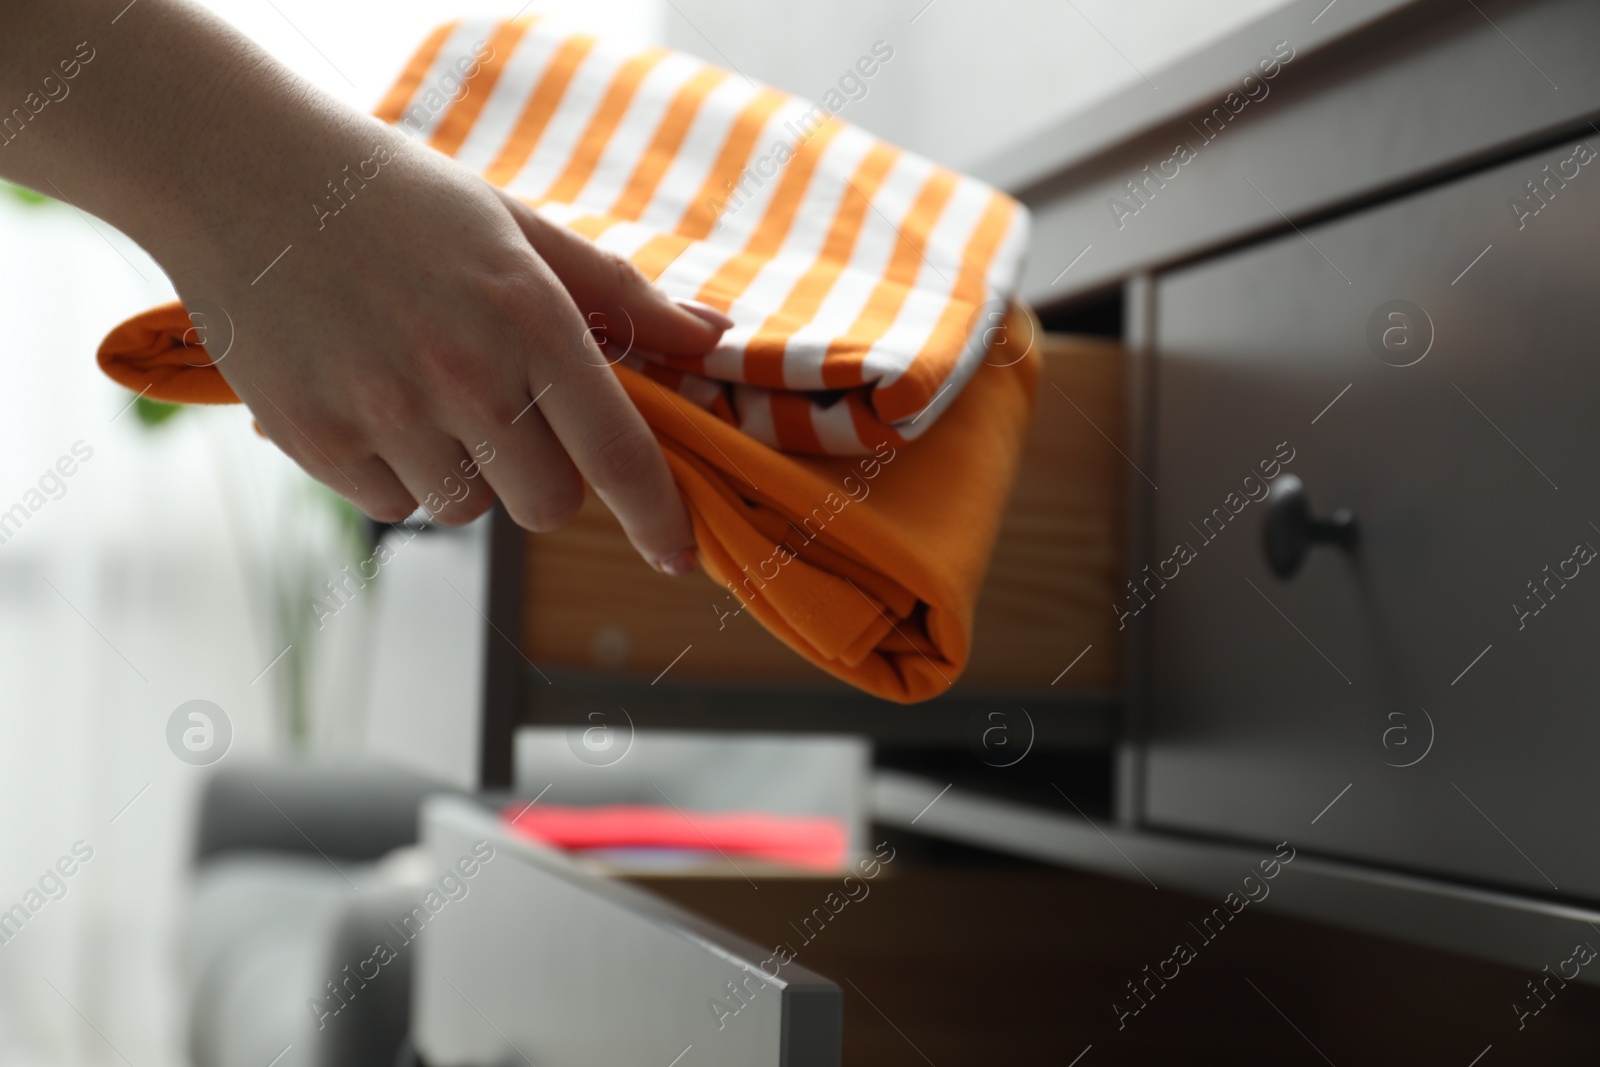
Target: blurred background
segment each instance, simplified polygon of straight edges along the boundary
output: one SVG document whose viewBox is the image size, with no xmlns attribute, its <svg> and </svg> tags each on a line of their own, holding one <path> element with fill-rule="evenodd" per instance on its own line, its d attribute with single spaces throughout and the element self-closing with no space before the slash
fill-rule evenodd
<svg viewBox="0 0 1600 1067">
<path fill-rule="evenodd" d="M 0 854 L 0 898 L 10 901 L 80 839 L 94 856 L 24 934 L 0 949 L 0 1064 L 181 1063 L 171 943 L 184 918 L 181 873 L 195 790 L 205 771 L 174 760 L 164 739 L 167 717 L 185 700 L 209 699 L 228 714 L 234 755 L 336 754 L 361 744 L 373 682 L 370 601 L 359 599 L 316 633 L 303 606 L 319 584 L 364 554 L 357 517 L 252 432 L 246 411 L 172 411 L 133 400 L 101 376 L 92 355 L 108 327 L 172 294 L 158 267 L 121 234 L 65 205 L 6 189 L 0 197 L 0 316 L 6 388 L 0 391 L 0 501 L 14 502 L 79 441 L 93 452 L 65 488 L 0 547 L 1 808 L 9 813 Z M 978 5 L 949 0 L 819 0 L 770 33 L 774 5 L 731 0 L 596 0 L 540 6 L 614 36 L 666 43 L 807 97 L 818 97 L 873 40 L 888 40 L 896 58 L 846 118 L 956 168 L 970 165 L 1033 128 L 1083 108 L 1276 4 L 1276 0 L 1009 0 Z M 452 17 L 515 14 L 515 3 L 327 0 L 211 0 L 208 4 L 300 74 L 353 105 L 370 109 L 429 28 Z"/>
</svg>

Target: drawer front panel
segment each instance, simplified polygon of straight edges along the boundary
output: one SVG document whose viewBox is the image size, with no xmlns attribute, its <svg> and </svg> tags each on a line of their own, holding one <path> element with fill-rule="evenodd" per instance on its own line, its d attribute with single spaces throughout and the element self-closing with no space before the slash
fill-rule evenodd
<svg viewBox="0 0 1600 1067">
<path fill-rule="evenodd" d="M 741 939 L 647 892 L 586 872 L 562 853 L 522 840 L 503 827 L 495 815 L 457 797 L 428 800 L 421 816 L 423 842 L 443 874 L 437 891 L 420 901 L 402 932 L 415 939 L 412 1036 L 424 1061 L 436 1067 L 465 1067 L 524 1062 L 549 1067 L 608 1064 L 692 1062 L 717 1067 L 839 1067 L 843 998 L 838 986 L 785 958 Z"/>
<path fill-rule="evenodd" d="M 1126 627 L 1149 627 L 1151 675 L 1145 818 L 1157 825 L 1267 841 L 1290 840 L 1310 849 L 1492 884 L 1600 900 L 1600 854 L 1585 844 L 1600 808 L 1600 566 L 1589 566 L 1600 531 L 1600 164 L 1591 145 L 1571 142 L 1431 191 L 1164 277 L 1157 286 L 1153 554 L 1148 578 L 1119 605 Z M 1262 549 L 1271 502 L 1259 500 L 1262 474 L 1301 478 L 1315 515 L 1351 508 L 1360 528 L 1356 552 L 1318 545 L 1291 579 L 1276 578 Z"/>
</svg>

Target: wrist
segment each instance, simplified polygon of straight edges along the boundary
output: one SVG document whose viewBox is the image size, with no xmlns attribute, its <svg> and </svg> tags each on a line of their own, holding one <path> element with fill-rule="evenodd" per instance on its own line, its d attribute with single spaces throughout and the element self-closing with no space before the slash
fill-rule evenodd
<svg viewBox="0 0 1600 1067">
<path fill-rule="evenodd" d="M 236 262 L 243 269 L 264 254 L 263 265 L 317 221 L 312 204 L 347 165 L 358 168 L 380 143 L 393 151 L 404 139 L 393 129 L 336 101 L 292 74 L 231 26 L 186 0 L 145 0 L 125 10 L 114 35 L 89 35 L 94 58 L 80 67 L 69 102 L 42 114 L 39 128 L 5 147 L 0 172 L 107 220 L 145 248 L 171 276 L 216 271 Z M 98 0 L 59 0 L 70 29 L 105 23 Z"/>
<path fill-rule="evenodd" d="M 217 271 L 260 263 L 244 279 L 230 278 L 227 284 L 245 284 L 287 247 L 311 241 L 376 180 L 399 164 L 406 148 L 403 138 L 381 122 L 331 109 L 311 108 L 301 102 L 297 111 L 260 115 L 254 122 L 241 122 L 223 136 L 198 136 L 189 143 L 189 162 L 183 173 L 156 180 L 145 189 L 135 212 L 140 233 L 130 232 L 175 279 L 181 274 L 198 274 L 207 279 Z"/>
</svg>

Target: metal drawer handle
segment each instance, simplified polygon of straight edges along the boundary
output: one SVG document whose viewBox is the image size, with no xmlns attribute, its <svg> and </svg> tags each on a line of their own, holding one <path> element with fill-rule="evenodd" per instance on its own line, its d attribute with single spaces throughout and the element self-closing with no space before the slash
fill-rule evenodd
<svg viewBox="0 0 1600 1067">
<path fill-rule="evenodd" d="M 1268 562 L 1273 572 L 1281 579 L 1291 578 L 1301 567 L 1310 548 L 1316 544 L 1333 544 L 1351 552 L 1357 547 L 1359 530 L 1356 518 L 1350 509 L 1339 509 L 1328 519 L 1319 519 L 1312 516 L 1309 500 L 1301 480 L 1291 473 L 1272 481 L 1263 541 Z"/>
</svg>

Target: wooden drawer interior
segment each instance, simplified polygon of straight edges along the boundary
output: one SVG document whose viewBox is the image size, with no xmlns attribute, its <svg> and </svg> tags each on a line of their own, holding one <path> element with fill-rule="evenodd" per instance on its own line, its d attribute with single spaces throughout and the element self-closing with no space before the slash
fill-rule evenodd
<svg viewBox="0 0 1600 1067">
<path fill-rule="evenodd" d="M 1114 693 L 1120 682 L 1120 648 L 1111 607 L 1119 580 L 1125 464 L 1117 452 L 1124 435 L 1124 358 L 1121 346 L 1103 339 L 1043 334 L 1038 340 L 1045 363 L 1022 464 L 978 607 L 972 658 L 959 687 L 971 689 L 1045 689 L 1081 651 L 1083 655 L 1054 692 Z M 702 573 L 679 581 L 653 572 L 638 559 L 611 514 L 591 493 L 574 522 L 555 532 L 527 535 L 522 649 L 533 662 L 566 670 L 587 670 L 651 680 L 691 643 L 694 649 L 672 668 L 673 681 L 838 686 L 832 679 L 775 639 L 746 613 L 719 627 L 726 594 Z"/>
<path fill-rule="evenodd" d="M 1465 1064 L 1488 1043 L 1517 1042 L 1519 1063 L 1593 1063 L 1600 1052 L 1592 1015 L 1600 1006 L 1600 988 L 1571 983 L 1519 1034 L 1506 1005 L 1525 992 L 1526 972 L 1251 908 L 1209 943 L 1192 929 L 1219 900 L 1010 858 L 884 828 L 872 838 L 897 850 L 859 898 L 827 912 L 825 898 L 840 890 L 840 878 L 634 876 L 628 880 L 770 950 L 782 944 L 794 948 L 796 962 L 834 981 L 844 991 L 844 1066 L 907 1067 L 1008 1064 L 1111 1065 L 1258 1062 L 1264 1046 L 1291 1064 L 1356 1063 L 1377 1067 L 1438 1061 L 1444 1050 Z M 1151 977 L 1183 940 L 1197 952 L 1164 987 Z M 1112 1002 L 1137 1007 L 1128 983 L 1150 982 L 1147 1006 L 1120 1026 Z M 827 921 L 806 918 L 824 907 Z"/>
</svg>

